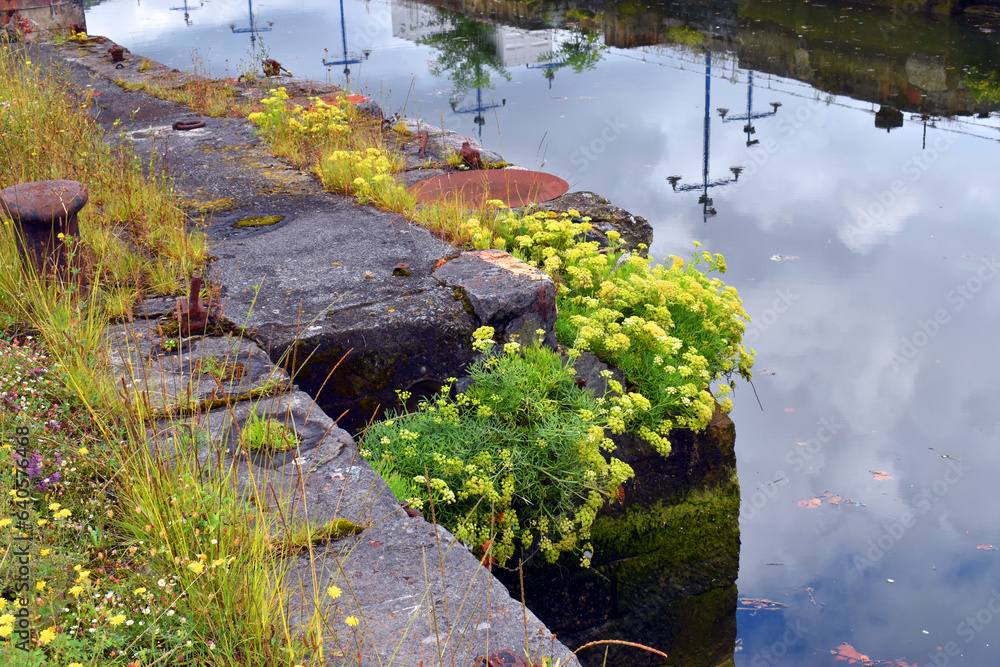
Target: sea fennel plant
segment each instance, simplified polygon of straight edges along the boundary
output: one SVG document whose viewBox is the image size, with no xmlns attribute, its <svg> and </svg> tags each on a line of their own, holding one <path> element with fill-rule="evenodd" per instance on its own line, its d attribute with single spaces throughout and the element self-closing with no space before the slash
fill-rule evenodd
<svg viewBox="0 0 1000 667">
<path fill-rule="evenodd" d="M 526 550 L 535 545 L 550 562 L 565 552 L 583 552 L 586 565 L 590 528 L 600 508 L 634 472 L 626 463 L 605 454 L 615 447 L 605 434 L 606 412 L 589 392 L 578 387 L 571 365 L 565 365 L 558 354 L 536 342 L 530 347 L 508 342 L 500 354 L 491 355 L 493 329 L 485 326 L 476 332 L 474 345 L 486 355 L 470 367 L 471 386 L 451 399 L 447 390 L 435 399 L 424 401 L 415 413 L 397 415 L 371 426 L 364 437 L 362 454 L 377 468 L 411 481 L 412 496 L 404 499 L 413 507 L 428 509 L 431 501 L 436 518 L 475 551 L 503 564 L 509 560 L 518 545 Z"/>
<path fill-rule="evenodd" d="M 499 216 L 495 229 L 512 253 L 550 273 L 557 282 L 558 319 L 554 328 L 561 343 L 570 347 L 571 357 L 587 350 L 624 371 L 628 391 L 612 381 L 613 394 L 607 398 L 610 430 L 620 434 L 627 428 L 652 443 L 663 456 L 671 451 L 667 435 L 675 426 L 700 431 L 711 420 L 716 399 L 709 391 L 710 382 L 719 381 L 716 393 L 724 410 L 731 410 L 730 391 L 735 374 L 749 379 L 755 353 L 741 344 L 748 319 L 736 290 L 710 274 L 726 272 L 723 255 L 696 251 L 688 262 L 672 256 L 670 265 L 653 264 L 641 254 L 622 251 L 618 232 L 608 232 L 609 248 L 585 239 L 591 228 L 588 220 L 572 210 L 560 214 L 545 212 L 523 215 L 510 213 Z M 474 230 L 482 229 L 480 222 L 470 223 Z"/>
</svg>

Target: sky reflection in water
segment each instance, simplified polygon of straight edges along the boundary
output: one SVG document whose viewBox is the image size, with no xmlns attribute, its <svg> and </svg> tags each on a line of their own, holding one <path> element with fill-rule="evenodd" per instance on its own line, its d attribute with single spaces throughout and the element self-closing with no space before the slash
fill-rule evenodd
<svg viewBox="0 0 1000 667">
<path fill-rule="evenodd" d="M 754 322 L 747 337 L 758 353 L 755 383 L 763 412 L 748 385 L 735 396 L 739 471 L 743 496 L 740 595 L 788 604 L 782 611 L 740 612 L 741 664 L 834 664 L 829 651 L 845 641 L 876 660 L 905 660 L 911 664 L 1000 665 L 1000 613 L 1000 554 L 976 546 L 1000 544 L 995 482 L 1000 476 L 996 374 L 1000 299 L 997 176 L 1000 172 L 998 118 L 935 119 L 927 130 L 908 112 L 903 126 L 888 133 L 873 126 L 877 105 L 818 92 L 802 82 L 756 73 L 753 110 L 778 113 L 755 121 L 757 146 L 748 147 L 743 122 L 724 122 L 716 108 L 745 113 L 748 75 L 733 55 L 712 54 L 710 179 L 729 179 L 732 167 L 743 167 L 737 182 L 710 189 L 715 216 L 704 219 L 698 191 L 674 192 L 666 178 L 680 175 L 680 185 L 702 181 L 705 63 L 702 53 L 678 47 L 610 48 L 596 68 L 578 73 L 562 67 L 550 82 L 540 69 L 509 65 L 510 81 L 495 75 L 483 98 L 502 105 L 486 113 L 481 141 L 516 163 L 561 174 L 577 189 L 592 189 L 654 224 L 653 256 L 688 255 L 691 239 L 727 256 L 727 281 L 737 287 Z M 437 51 L 394 36 L 394 24 L 428 10 L 346 0 L 347 49 L 355 56 L 370 49 L 367 61 L 352 66 L 352 80 L 391 111 L 404 110 L 465 134 L 480 134 L 473 115 L 450 111 L 451 80 L 426 71 Z M 250 24 L 246 4 L 213 0 L 190 12 L 190 27 L 172 2 L 106 2 L 87 11 L 89 32 L 108 35 L 137 53 L 184 69 L 194 47 L 213 72 L 239 74 L 250 44 L 249 34 L 231 32 Z M 261 47 L 297 75 L 340 81 L 342 66 L 324 67 L 321 61 L 342 59 L 339 3 L 273 2 L 255 5 Z M 797 501 L 823 498 L 820 508 L 800 507 Z M 963 657 L 939 654 L 952 641 Z M 886 471 L 893 478 L 877 482 L 872 471 Z M 458 105 L 468 107 L 476 94 L 472 90 Z M 826 493 L 846 501 L 829 504 Z"/>
</svg>

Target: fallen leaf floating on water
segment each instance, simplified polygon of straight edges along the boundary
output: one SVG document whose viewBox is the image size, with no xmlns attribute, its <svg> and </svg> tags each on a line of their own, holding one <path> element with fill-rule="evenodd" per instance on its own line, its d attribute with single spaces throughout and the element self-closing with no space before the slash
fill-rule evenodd
<svg viewBox="0 0 1000 667">
<path fill-rule="evenodd" d="M 801 258 L 798 256 L 785 256 L 778 254 L 774 254 L 770 259 L 773 261 L 787 261 L 798 260 Z"/>
<path fill-rule="evenodd" d="M 870 666 L 874 664 L 872 660 L 867 656 L 858 652 L 854 647 L 847 643 L 843 643 L 830 653 L 836 656 L 835 661 L 846 661 L 850 664 L 859 663 L 863 665 Z"/>
<path fill-rule="evenodd" d="M 889 473 L 882 471 L 872 471 L 873 477 L 874 480 L 881 481 L 892 479 L 892 477 Z"/>
<path fill-rule="evenodd" d="M 834 505 L 851 505 L 861 507 L 867 507 L 864 503 L 846 499 L 838 495 L 833 495 L 828 491 L 821 496 L 805 500 L 798 500 L 797 502 L 800 507 L 811 508 L 818 508 L 822 506 L 824 499 L 828 503 Z"/>
<path fill-rule="evenodd" d="M 762 374 L 765 375 L 776 375 L 776 373 L 772 371 L 765 369 L 759 372 Z"/>
<path fill-rule="evenodd" d="M 991 545 L 985 544 L 978 544 L 976 549 L 983 550 L 997 550 L 997 548 Z"/>
</svg>

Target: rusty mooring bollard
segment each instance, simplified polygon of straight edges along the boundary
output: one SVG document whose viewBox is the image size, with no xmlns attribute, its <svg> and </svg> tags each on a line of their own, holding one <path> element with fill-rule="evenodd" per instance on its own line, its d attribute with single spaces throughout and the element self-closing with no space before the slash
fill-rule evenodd
<svg viewBox="0 0 1000 667">
<path fill-rule="evenodd" d="M 70 260 L 64 239 L 79 237 L 77 214 L 89 199 L 88 187 L 84 184 L 69 180 L 51 180 L 20 184 L 0 190 L 0 208 L 16 224 L 18 249 L 24 262 L 30 262 L 38 276 L 53 274 L 65 282 L 69 277 Z"/>
</svg>

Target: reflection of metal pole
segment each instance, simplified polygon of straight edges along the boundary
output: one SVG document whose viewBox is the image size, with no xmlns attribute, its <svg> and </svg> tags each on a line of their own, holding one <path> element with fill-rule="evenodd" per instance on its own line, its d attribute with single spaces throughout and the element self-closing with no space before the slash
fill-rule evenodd
<svg viewBox="0 0 1000 667">
<path fill-rule="evenodd" d="M 484 105 L 482 98 L 482 88 L 477 85 L 476 92 L 476 103 L 474 107 L 468 108 L 459 108 L 458 100 L 451 101 L 451 108 L 455 114 L 475 113 L 474 122 L 478 127 L 478 133 L 481 138 L 482 130 L 485 121 L 484 111 L 499 108 L 505 106 L 506 102 L 505 98 L 498 104 L 494 102 Z M 481 70 L 477 65 L 477 74 L 481 75 Z"/>
<path fill-rule="evenodd" d="M 705 106 L 703 126 L 703 194 L 700 199 L 703 206 L 704 221 L 707 222 L 708 212 L 708 207 L 712 204 L 708 196 L 708 185 L 710 142 L 710 93 L 711 71 L 711 62 L 710 51 L 706 51 L 705 98 Z"/>
<path fill-rule="evenodd" d="M 341 25 L 343 49 L 343 53 L 345 64 L 344 74 L 349 77 L 350 71 L 346 63 L 347 59 L 346 29 L 345 13 L 343 0 L 340 0 Z"/>
<path fill-rule="evenodd" d="M 552 82 L 555 77 L 555 71 L 560 68 L 566 66 L 568 63 L 562 60 L 558 61 L 552 61 L 544 63 L 527 64 L 526 69 L 544 69 L 544 75 L 548 81 L 548 86 L 551 91 L 552 87 Z"/>
<path fill-rule="evenodd" d="M 667 180 L 674 191 L 686 191 L 701 190 L 701 195 L 698 201 L 702 204 L 703 214 L 703 222 L 707 222 L 709 217 L 716 215 L 716 211 L 712 207 L 713 201 L 708 195 L 710 188 L 724 185 L 737 181 L 742 169 L 741 167 L 730 167 L 733 178 L 709 180 L 710 164 L 711 130 L 711 116 L 710 112 L 711 96 L 711 57 L 710 52 L 706 51 L 705 82 L 705 110 L 703 124 L 703 168 L 702 182 L 679 185 L 681 176 L 668 176 Z M 720 108 L 719 112 L 725 121 L 728 110 Z"/>
<path fill-rule="evenodd" d="M 771 102 L 772 112 L 753 112 L 753 82 L 754 70 L 748 70 L 747 99 L 747 109 L 745 114 L 729 116 L 727 109 L 717 109 L 724 122 L 746 120 L 747 122 L 743 129 L 747 136 L 746 144 L 748 147 L 759 143 L 759 140 L 752 139 L 751 136 L 756 131 L 751 122 L 755 119 L 760 119 L 776 115 L 778 108 L 783 105 L 779 102 Z"/>
<path fill-rule="evenodd" d="M 249 26 L 248 28 L 236 28 L 234 24 L 230 24 L 230 27 L 233 33 L 250 33 L 251 51 L 254 49 L 258 32 L 264 32 L 272 30 L 270 21 L 267 28 L 261 28 L 257 27 L 252 7 L 252 0 L 248 0 Z"/>
<path fill-rule="evenodd" d="M 360 55 L 356 54 L 349 54 L 347 50 L 346 35 L 346 21 L 343 0 L 340 0 L 343 56 L 343 60 L 323 60 L 323 66 L 344 65 L 343 73 L 349 82 L 350 72 L 349 64 L 359 64 L 367 60 L 371 52 L 370 50 L 364 50 Z"/>
<path fill-rule="evenodd" d="M 202 7 L 192 7 L 194 8 L 188 6 L 188 0 L 184 0 L 183 7 L 173 7 L 169 9 L 179 11 L 183 10 L 184 14 L 184 19 L 185 23 L 189 28 L 192 24 L 189 12 L 191 11 L 200 9 Z"/>
</svg>

